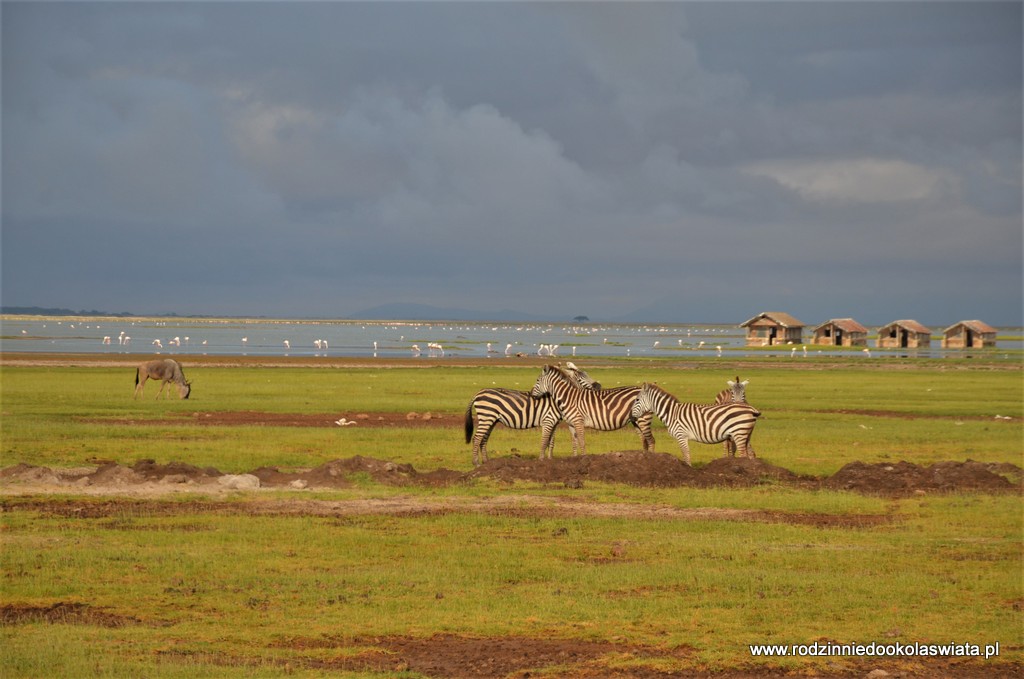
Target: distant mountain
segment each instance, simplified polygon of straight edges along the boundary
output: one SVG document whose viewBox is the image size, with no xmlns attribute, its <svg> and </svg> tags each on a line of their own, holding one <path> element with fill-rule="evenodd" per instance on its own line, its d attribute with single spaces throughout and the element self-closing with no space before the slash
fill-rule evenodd
<svg viewBox="0 0 1024 679">
<path fill-rule="evenodd" d="M 507 309 L 485 311 L 443 307 L 413 303 L 389 303 L 363 310 L 349 316 L 352 319 L 375 320 L 447 320 L 470 321 L 530 321 L 534 322 L 551 321 L 565 321 L 569 319 L 545 316 Z"/>
<path fill-rule="evenodd" d="M 93 316 L 116 317 L 127 317 L 134 315 L 127 312 L 113 313 L 94 310 L 87 311 L 83 310 L 76 311 L 64 308 L 21 307 L 3 306 L 0 309 L 1 314 L 20 315 L 57 316 Z"/>
</svg>

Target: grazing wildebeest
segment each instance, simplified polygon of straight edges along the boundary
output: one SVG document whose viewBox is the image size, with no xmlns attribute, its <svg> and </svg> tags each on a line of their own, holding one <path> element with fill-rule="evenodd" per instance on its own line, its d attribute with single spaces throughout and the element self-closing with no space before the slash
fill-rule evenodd
<svg viewBox="0 0 1024 679">
<path fill-rule="evenodd" d="M 189 398 L 191 387 L 191 382 L 186 381 L 181 366 L 172 359 L 159 359 L 139 364 L 136 374 L 136 386 L 133 398 L 137 398 L 142 392 L 147 379 L 161 380 L 161 386 L 156 398 L 158 399 L 167 384 L 173 381 L 176 385 L 181 399 Z"/>
</svg>

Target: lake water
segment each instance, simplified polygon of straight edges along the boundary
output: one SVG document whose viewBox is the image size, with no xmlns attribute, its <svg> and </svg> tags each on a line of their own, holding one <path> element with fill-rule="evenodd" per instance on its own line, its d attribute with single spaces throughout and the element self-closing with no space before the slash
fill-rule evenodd
<svg viewBox="0 0 1024 679">
<path fill-rule="evenodd" d="M 151 353 L 172 356 L 204 355 L 238 356 L 432 357 L 502 357 L 519 354 L 570 359 L 574 357 L 656 357 L 665 358 L 693 356 L 805 356 L 830 355 L 860 355 L 859 350 L 839 350 L 811 345 L 765 349 L 747 349 L 744 330 L 736 325 L 692 324 L 656 324 L 634 325 L 579 323 L 515 323 L 408 321 L 404 322 L 207 319 L 77 319 L 42 317 L 4 319 L 0 328 L 0 351 L 13 352 L 97 353 L 102 354 Z M 873 336 L 868 339 L 871 356 L 964 357 L 965 351 L 942 350 L 935 339 L 931 348 L 913 351 L 875 349 Z M 1018 357 L 1024 343 L 1017 338 L 999 342 L 998 349 L 978 352 L 991 357 L 1006 349 L 1008 358 Z M 1008 329 L 1004 334 L 1020 336 L 1020 329 Z"/>
</svg>

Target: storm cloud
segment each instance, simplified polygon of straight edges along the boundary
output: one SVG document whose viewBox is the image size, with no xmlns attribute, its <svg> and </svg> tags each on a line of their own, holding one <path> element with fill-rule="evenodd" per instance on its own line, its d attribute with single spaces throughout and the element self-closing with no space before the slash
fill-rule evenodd
<svg viewBox="0 0 1024 679">
<path fill-rule="evenodd" d="M 4 304 L 192 314 L 346 317 L 376 305 L 404 302 L 486 311 L 508 309 L 555 318 L 739 322 L 763 310 L 782 310 L 812 324 L 848 315 L 870 324 L 911 317 L 935 325 L 975 317 L 993 324 L 1022 324 L 1022 5 L 1012 2 L 890 3 L 3 3 L 2 299 Z"/>
</svg>

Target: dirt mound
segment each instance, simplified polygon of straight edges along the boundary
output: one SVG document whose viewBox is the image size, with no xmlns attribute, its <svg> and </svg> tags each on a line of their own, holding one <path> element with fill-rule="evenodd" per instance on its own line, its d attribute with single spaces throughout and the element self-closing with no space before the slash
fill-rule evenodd
<svg viewBox="0 0 1024 679">
<path fill-rule="evenodd" d="M 623 483 L 633 485 L 671 487 L 691 484 L 695 476 L 695 470 L 687 466 L 674 456 L 664 453 L 644 453 L 640 451 L 624 451 L 597 455 L 588 455 L 541 460 L 537 458 L 509 457 L 493 458 L 468 474 L 469 478 L 488 477 L 507 482 L 522 480 L 546 483 L 563 483 L 570 487 L 578 487 L 585 480 Z"/>
<path fill-rule="evenodd" d="M 848 464 L 823 482 L 826 488 L 848 490 L 871 494 L 890 495 L 907 495 L 917 492 L 970 490 L 993 491 L 997 492 L 1020 489 L 1020 468 L 1013 465 L 989 465 L 969 460 L 965 462 L 940 462 L 924 467 L 904 461 L 893 463 L 874 463 L 854 462 Z M 1005 472 L 1014 473 L 1019 480 L 1016 484 L 993 470 L 992 466 Z"/>
<path fill-rule="evenodd" d="M 525 481 L 579 488 L 589 481 L 652 487 L 746 487 L 769 484 L 806 488 L 827 488 L 890 496 L 904 496 L 919 492 L 946 492 L 964 490 L 991 492 L 1022 491 L 1021 468 L 1007 463 L 992 465 L 975 462 L 941 462 L 925 467 L 906 462 L 886 463 L 851 462 L 829 478 L 802 476 L 759 459 L 719 458 L 701 467 L 688 467 L 672 454 L 626 451 L 546 460 L 513 456 L 496 458 L 467 473 L 443 468 L 420 474 L 412 465 L 359 456 L 331 461 L 312 469 L 289 472 L 266 466 L 243 475 L 223 474 L 216 469 L 175 462 L 164 465 L 143 459 L 128 467 L 107 461 L 95 469 L 57 470 L 21 464 L 0 470 L 0 480 L 39 490 L 73 487 L 123 491 L 143 487 L 253 490 L 259 488 L 347 488 L 364 481 L 394 486 L 442 487 L 486 477 L 503 482 Z"/>
</svg>

